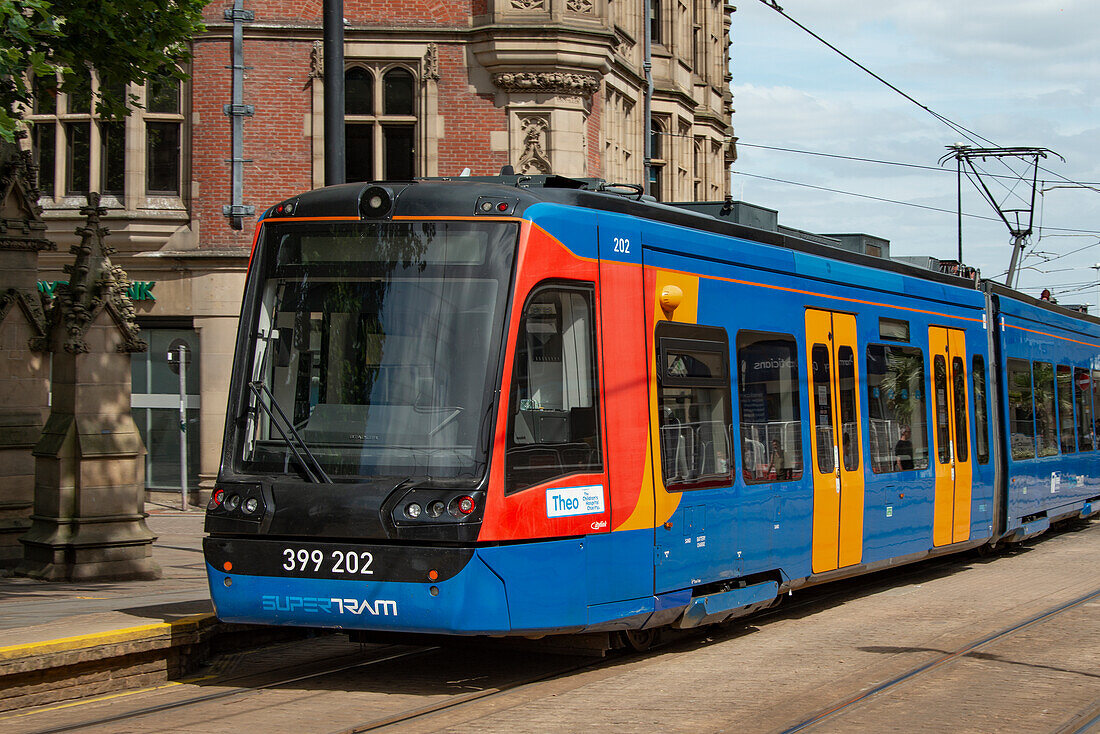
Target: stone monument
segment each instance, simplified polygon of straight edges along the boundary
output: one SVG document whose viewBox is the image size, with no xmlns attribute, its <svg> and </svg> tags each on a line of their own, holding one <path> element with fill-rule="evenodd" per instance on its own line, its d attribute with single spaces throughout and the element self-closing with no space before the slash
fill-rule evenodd
<svg viewBox="0 0 1100 734">
<path fill-rule="evenodd" d="M 99 206 L 99 194 L 91 193 L 81 214 L 87 218 L 86 226 L 76 229 L 82 241 L 71 249 L 77 260 L 66 268 L 70 282 L 58 285 L 47 318 L 47 340 L 53 363 L 51 411 L 34 452 L 36 463 L 32 527 L 21 539 L 25 558 L 15 573 L 41 579 L 62 581 L 151 579 L 160 577 L 160 570 L 150 556 L 154 537 L 144 521 L 144 447 L 131 414 L 131 354 L 148 348 L 138 337 L 133 305 L 127 295 L 130 282 L 121 268 L 110 263 L 113 250 L 103 240 L 109 231 L 99 223 L 107 209 Z"/>
<path fill-rule="evenodd" d="M 28 151 L 21 151 L 16 145 L 0 142 L 0 569 L 11 569 L 22 559 L 22 547 L 17 540 L 29 527 L 34 494 L 34 459 L 31 452 L 39 438 L 48 408 L 49 386 L 49 361 L 43 340 L 46 333 L 46 318 L 37 285 L 39 251 L 57 249 L 45 236 L 46 226 L 38 203 L 37 170 Z"/>
</svg>

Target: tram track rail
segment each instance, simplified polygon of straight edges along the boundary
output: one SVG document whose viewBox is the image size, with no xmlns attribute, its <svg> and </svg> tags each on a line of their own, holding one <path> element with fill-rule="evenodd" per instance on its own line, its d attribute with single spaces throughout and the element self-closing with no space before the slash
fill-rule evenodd
<svg viewBox="0 0 1100 734">
<path fill-rule="evenodd" d="M 851 697 L 783 731 L 787 734 L 804 730 L 852 708 L 876 694 L 955 661 L 984 646 L 1005 638 L 1100 597 L 1100 587 L 1084 595 L 1036 614 L 1023 621 L 984 636 L 889 680 L 857 696 Z M 895 570 L 849 580 L 843 588 L 828 586 L 810 588 L 800 595 L 808 598 L 734 620 L 731 625 L 755 624 L 804 612 L 808 608 L 829 606 L 835 599 L 851 597 L 877 587 L 906 585 L 912 578 L 936 573 L 940 568 L 954 566 L 971 561 L 968 557 L 949 556 L 921 562 L 900 573 Z M 489 698 L 536 686 L 569 674 L 598 669 L 616 662 L 621 658 L 604 659 L 566 667 L 559 670 L 495 688 L 459 695 L 449 699 L 334 731 L 329 734 L 359 734 L 388 728 L 484 701 Z M 712 633 L 714 626 L 685 631 L 671 640 L 667 639 L 652 650 L 640 654 L 639 659 L 676 644 L 691 641 Z M 1081 726 L 1068 726 L 1058 734 L 1084 734 L 1100 721 L 1100 709 L 1083 712 L 1074 719 Z M 714 641 L 723 641 L 724 634 Z"/>
<path fill-rule="evenodd" d="M 381 664 L 401 659 L 413 659 L 440 649 L 435 647 L 404 649 L 410 646 L 390 645 L 375 651 L 376 656 L 368 660 L 361 660 L 350 664 L 328 667 L 319 671 L 256 685 L 243 686 L 149 706 L 113 715 L 34 730 L 27 734 L 55 734 L 111 724 L 127 720 L 164 713 L 173 710 L 276 688 L 352 670 Z M 222 684 L 252 676 L 249 673 L 223 679 Z M 30 712 L 22 715 L 32 715 L 38 712 Z M 7 718 L 15 719 L 19 715 Z"/>
<path fill-rule="evenodd" d="M 978 561 L 974 555 L 937 557 L 899 569 L 893 569 L 799 591 L 776 607 L 720 625 L 681 631 L 668 635 L 652 650 L 631 656 L 643 664 L 649 657 L 668 652 L 688 652 L 691 645 L 724 644 L 740 634 L 744 628 L 832 607 L 838 602 L 871 593 L 916 584 Z M 361 659 L 362 653 L 342 654 L 335 660 L 313 663 L 319 668 L 304 674 L 278 676 L 294 664 L 231 675 L 206 676 L 193 682 L 231 688 L 132 709 L 128 711 L 35 729 L 27 734 L 53 734 L 109 726 L 122 722 L 184 709 L 254 694 L 396 661 L 415 661 L 446 649 L 442 646 L 391 644 L 369 650 L 369 659 Z M 477 690 L 451 694 L 435 702 L 390 713 L 380 711 L 358 723 L 333 730 L 332 734 L 354 734 L 386 729 L 487 702 L 494 697 L 524 691 L 537 697 L 540 685 L 562 684 L 562 679 L 578 673 L 592 672 L 621 663 L 626 655 L 614 654 L 601 659 L 562 657 L 562 663 L 528 676 L 520 675 Z M 805 730 L 854 709 L 884 691 L 948 665 L 977 650 L 1100 597 L 1100 588 L 1084 595 L 1042 611 L 1022 621 L 940 654 L 936 659 L 903 672 L 855 696 L 847 697 L 783 730 L 784 734 Z M 1100 722 L 1100 709 L 1085 707 L 1058 734 L 1083 734 Z M 9 719 L 34 716 L 48 711 L 30 711 Z M 564 681 L 565 685 L 584 685 L 584 680 Z M 424 666 L 433 666 L 430 656 Z"/>
<path fill-rule="evenodd" d="M 950 665 L 990 644 L 1006 639 L 1022 631 L 1043 623 L 1093 600 L 1100 599 L 1100 587 L 1072 600 L 1059 604 L 1033 615 L 1025 620 L 1001 629 L 941 654 L 936 658 L 893 677 L 855 695 L 845 698 L 801 721 L 782 730 L 779 734 L 793 734 L 806 730 L 835 718 L 871 701 L 883 693 L 922 676 Z M 1100 710 L 1095 709 L 1078 715 L 1072 723 L 1062 730 L 1070 734 L 1082 734 L 1100 722 Z"/>
<path fill-rule="evenodd" d="M 679 644 L 688 643 L 713 634 L 716 630 L 728 630 L 738 625 L 755 624 L 804 612 L 807 608 L 826 607 L 836 599 L 849 597 L 882 586 L 899 586 L 915 576 L 926 576 L 943 567 L 958 565 L 962 559 L 956 556 L 931 559 L 914 565 L 905 571 L 889 571 L 851 579 L 839 587 L 833 585 L 810 588 L 800 594 L 804 600 L 782 604 L 774 608 L 736 619 L 725 625 L 709 626 L 681 631 L 668 637 L 648 651 L 635 653 L 639 660 Z M 565 675 L 587 671 L 595 671 L 621 661 L 621 655 L 563 667 L 559 670 L 517 681 L 507 685 L 459 695 L 443 701 L 415 708 L 334 731 L 329 734 L 360 734 L 406 723 L 479 702 L 492 697 L 515 692 L 557 679 Z M 726 636 L 722 635 L 713 642 L 722 642 Z"/>
<path fill-rule="evenodd" d="M 1079 712 L 1079 713 L 1062 727 L 1057 730 L 1054 734 L 1086 734 L 1089 732 L 1096 732 L 1100 727 L 1100 701 Z"/>
<path fill-rule="evenodd" d="M 334 731 L 330 734 L 360 734 L 407 722 L 473 703 L 556 679 L 568 674 L 597 669 L 608 664 L 608 659 L 599 659 L 563 667 L 559 669 L 496 687 L 459 695 L 447 700 L 409 710 Z"/>
</svg>

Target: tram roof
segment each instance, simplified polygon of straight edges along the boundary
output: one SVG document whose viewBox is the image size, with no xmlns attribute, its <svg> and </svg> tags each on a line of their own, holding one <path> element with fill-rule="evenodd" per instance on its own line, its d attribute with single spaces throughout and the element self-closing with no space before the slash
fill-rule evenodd
<svg viewBox="0 0 1100 734">
<path fill-rule="evenodd" d="M 372 218 L 361 214 L 360 206 L 368 189 L 380 188 L 392 197 L 392 206 L 385 214 L 405 216 L 472 216 L 479 213 L 474 209 L 480 199 L 496 197 L 515 203 L 509 210 L 511 216 L 521 216 L 527 207 L 540 203 L 555 203 L 611 212 L 775 246 L 957 287 L 980 289 L 998 296 L 1010 298 L 1073 318 L 1081 318 L 1100 324 L 1100 319 L 1037 299 L 989 280 L 977 281 L 886 258 L 863 254 L 826 243 L 827 237 L 781 227 L 774 230 L 754 227 L 720 218 L 704 212 L 722 210 L 735 202 L 686 202 L 673 205 L 659 202 L 642 195 L 641 186 L 610 184 L 600 179 L 574 179 L 551 174 L 529 175 L 498 175 L 350 183 L 315 189 L 283 201 L 267 210 L 261 218 L 278 217 L 276 210 L 291 203 L 294 217 L 336 217 L 359 216 L 368 221 Z"/>
</svg>

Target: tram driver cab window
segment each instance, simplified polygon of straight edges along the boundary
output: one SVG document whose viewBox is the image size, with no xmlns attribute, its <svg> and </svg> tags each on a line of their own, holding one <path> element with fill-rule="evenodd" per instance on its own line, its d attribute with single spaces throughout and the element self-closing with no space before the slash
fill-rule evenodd
<svg viewBox="0 0 1100 734">
<path fill-rule="evenodd" d="M 541 289 L 530 297 L 524 311 L 515 348 L 506 454 L 506 491 L 512 493 L 564 475 L 602 471 L 595 357 L 596 346 L 592 287 L 579 286 L 554 286 Z"/>
</svg>

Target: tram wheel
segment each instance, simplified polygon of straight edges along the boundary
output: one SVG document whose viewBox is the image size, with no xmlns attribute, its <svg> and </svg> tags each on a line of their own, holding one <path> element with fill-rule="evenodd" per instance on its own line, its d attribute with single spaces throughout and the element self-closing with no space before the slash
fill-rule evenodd
<svg viewBox="0 0 1100 734">
<path fill-rule="evenodd" d="M 636 652 L 643 652 L 649 649 L 657 640 L 659 635 L 657 629 L 637 629 L 635 630 L 627 630 L 622 633 L 623 640 L 628 648 Z"/>
<path fill-rule="evenodd" d="M 1000 544 L 987 544 L 979 545 L 976 549 L 978 556 L 984 558 L 990 558 L 1002 554 L 1004 550 L 1004 545 Z"/>
</svg>

